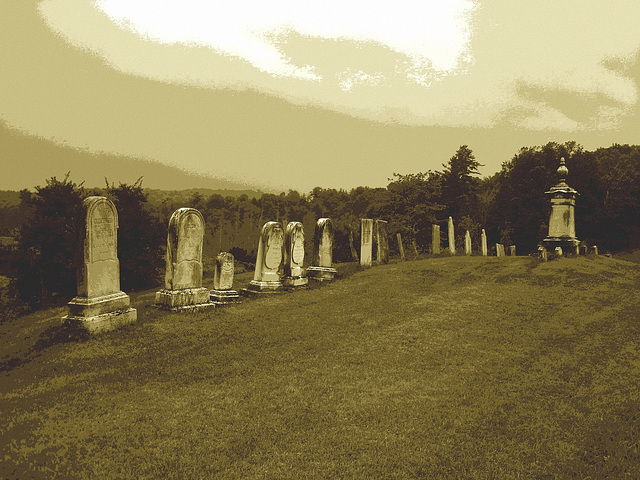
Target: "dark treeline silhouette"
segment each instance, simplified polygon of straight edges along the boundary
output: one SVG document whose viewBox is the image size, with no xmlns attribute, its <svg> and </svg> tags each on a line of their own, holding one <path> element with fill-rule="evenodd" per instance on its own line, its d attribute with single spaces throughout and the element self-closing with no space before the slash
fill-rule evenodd
<svg viewBox="0 0 640 480">
<path fill-rule="evenodd" d="M 75 271 L 72 260 L 75 247 L 74 212 L 84 197 L 91 195 L 105 195 L 115 202 L 119 215 L 118 252 L 121 268 L 121 283 L 124 290 L 153 287 L 161 284 L 167 224 L 172 213 L 181 206 L 199 209 L 206 221 L 204 247 L 205 273 L 219 252 L 230 251 L 244 268 L 253 268 L 260 228 L 266 221 L 301 221 L 307 234 L 307 260 L 311 257 L 311 240 L 317 218 L 330 217 L 335 225 L 334 262 L 357 261 L 361 218 L 379 218 L 387 220 L 391 251 L 397 253 L 396 233 L 401 233 L 406 250 L 429 254 L 432 223 L 444 225 L 450 215 L 455 221 L 457 247 L 462 248 L 465 230 L 470 230 L 476 251 L 479 244 L 480 229 L 485 228 L 490 244 L 516 245 L 520 254 L 532 253 L 547 234 L 550 204 L 546 191 L 558 181 L 556 171 L 563 156 L 570 171 L 566 182 L 579 192 L 576 209 L 576 226 L 578 238 L 603 250 L 616 251 L 640 247 L 640 146 L 619 145 L 587 151 L 574 142 L 523 148 L 494 175 L 481 179 L 478 170 L 481 165 L 467 145 L 462 145 L 440 171 L 404 174 L 394 173 L 386 188 L 357 187 L 349 191 L 317 187 L 305 195 L 292 190 L 278 195 L 267 193 L 257 197 L 193 193 L 176 197 L 175 193 L 154 191 L 152 198 L 142 189 L 141 178 L 133 184 L 108 185 L 103 189 L 88 189 L 69 180 L 69 174 L 61 181 L 54 177 L 33 193 L 23 189 L 19 194 L 19 205 L 0 204 L 2 219 L 0 227 L 5 234 L 18 230 L 16 247 L 3 247 L 0 257 L 0 274 L 14 278 L 11 286 L 20 300 L 34 308 L 57 301 L 66 301 L 75 295 Z"/>
</svg>

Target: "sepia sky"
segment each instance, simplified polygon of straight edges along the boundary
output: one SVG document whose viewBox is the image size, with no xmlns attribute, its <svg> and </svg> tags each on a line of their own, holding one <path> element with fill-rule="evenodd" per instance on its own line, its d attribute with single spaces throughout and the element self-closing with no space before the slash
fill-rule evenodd
<svg viewBox="0 0 640 480">
<path fill-rule="evenodd" d="M 16 135 L 45 140 L 91 153 L 100 152 L 129 156 L 141 175 L 155 162 L 192 172 L 278 189 L 309 190 L 315 186 L 349 188 L 361 185 L 384 186 L 393 174 L 439 169 L 462 143 L 469 145 L 489 176 L 522 147 L 575 140 L 590 149 L 617 143 L 640 143 L 638 88 L 640 84 L 640 3 L 628 1 L 551 1 L 517 2 L 506 0 L 337 1 L 305 2 L 298 0 L 220 2 L 211 0 L 5 0 L 0 7 L 0 121 Z M 37 173 L 44 177 L 65 174 L 67 165 L 42 159 Z M 1 188 L 23 188 L 12 183 L 31 181 L 14 163 Z M 99 162 L 86 173 L 131 182 Z"/>
</svg>

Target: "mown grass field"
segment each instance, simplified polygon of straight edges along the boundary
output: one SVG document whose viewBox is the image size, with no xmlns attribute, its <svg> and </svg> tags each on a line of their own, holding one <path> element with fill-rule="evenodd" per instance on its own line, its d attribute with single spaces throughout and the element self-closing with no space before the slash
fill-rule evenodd
<svg viewBox="0 0 640 480">
<path fill-rule="evenodd" d="M 437 258 L 378 266 L 312 290 L 253 300 L 208 314 L 169 314 L 144 306 L 152 302 L 152 291 L 131 297 L 139 311 L 139 323 L 94 338 L 65 341 L 67 333 L 53 326 L 66 309 L 45 311 L 0 325 L 3 370 L 0 374 L 0 478 L 175 479 L 226 478 L 358 478 L 565 479 L 640 478 L 640 265 L 601 256 L 562 259 L 544 264 L 533 258 Z"/>
</svg>

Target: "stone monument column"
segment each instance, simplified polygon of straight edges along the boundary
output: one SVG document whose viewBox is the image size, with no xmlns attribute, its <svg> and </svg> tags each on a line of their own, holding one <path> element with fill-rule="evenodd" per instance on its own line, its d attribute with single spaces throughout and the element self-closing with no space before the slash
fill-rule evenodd
<svg viewBox="0 0 640 480">
<path fill-rule="evenodd" d="M 332 256 L 334 236 L 332 223 L 329 218 L 320 218 L 316 223 L 314 235 L 313 264 L 307 270 L 308 277 L 319 281 L 329 281 L 333 280 L 336 273 L 336 269 L 332 267 Z"/>
<path fill-rule="evenodd" d="M 102 196 L 91 196 L 82 201 L 82 210 L 77 221 L 78 248 L 76 252 L 76 260 L 77 296 L 68 303 L 69 315 L 63 317 L 63 321 L 76 324 L 92 333 L 111 330 L 136 321 L 138 312 L 130 306 L 130 297 L 120 290 L 120 280 L 119 261 L 117 255 L 117 241 L 118 215 L 114 203 Z"/>
<path fill-rule="evenodd" d="M 249 294 L 254 293 L 276 293 L 282 291 L 283 285 L 280 278 L 279 269 L 282 263 L 282 252 L 284 237 L 284 233 L 280 222 L 266 222 L 262 229 L 259 242 L 254 278 L 244 292 Z"/>
<path fill-rule="evenodd" d="M 451 255 L 455 255 L 456 253 L 455 241 L 454 224 L 453 220 L 451 216 L 449 216 L 448 223 L 448 233 L 449 251 Z"/>
<path fill-rule="evenodd" d="M 544 194 L 551 195 L 551 210 L 549 224 L 549 234 L 542 242 L 542 248 L 549 250 L 555 250 L 556 247 L 560 247 L 565 251 L 574 251 L 579 242 L 575 233 L 575 200 L 578 192 L 569 186 L 565 181 L 569 171 L 565 165 L 565 159 L 561 158 L 559 167 L 557 171 L 560 181 Z"/>
<path fill-rule="evenodd" d="M 210 294 L 208 289 L 202 286 L 203 269 L 202 258 L 202 249 L 204 234 L 204 218 L 198 210 L 191 208 L 180 208 L 174 212 L 170 219 L 168 228 L 166 258 L 165 283 L 164 289 L 156 292 L 156 304 L 163 308 L 175 311 L 211 308 L 216 306 L 210 300 Z"/>
<path fill-rule="evenodd" d="M 303 264 L 304 262 L 304 231 L 302 222 L 288 222 L 285 234 L 284 275 L 282 282 L 285 287 L 303 287 L 308 285 L 308 279 L 304 274 Z"/>
</svg>

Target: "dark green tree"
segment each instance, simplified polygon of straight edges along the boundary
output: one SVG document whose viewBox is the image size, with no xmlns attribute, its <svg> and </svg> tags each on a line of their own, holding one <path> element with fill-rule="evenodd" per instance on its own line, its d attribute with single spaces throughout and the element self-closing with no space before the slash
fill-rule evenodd
<svg viewBox="0 0 640 480">
<path fill-rule="evenodd" d="M 69 180 L 69 172 L 61 182 L 55 176 L 46 181 L 46 187 L 36 186 L 34 195 L 24 189 L 21 193 L 20 209 L 25 215 L 24 221 L 19 231 L 17 248 L 14 259 L 14 267 L 16 274 L 16 287 L 21 300 L 27 303 L 33 308 L 50 305 L 57 297 L 67 301 L 76 294 L 76 282 L 74 261 L 76 244 L 75 225 L 74 219 L 85 195 L 82 185 Z"/>
<path fill-rule="evenodd" d="M 162 223 L 158 217 L 152 213 L 147 204 L 147 194 L 142 190 L 142 176 L 132 185 L 120 183 L 117 187 L 107 183 L 106 194 L 114 203 L 118 212 L 119 227 L 118 232 L 118 257 L 120 264 L 121 286 L 123 290 L 138 289 L 158 285 L 161 272 L 164 262 L 164 249 L 166 245 L 166 225 Z"/>
<path fill-rule="evenodd" d="M 447 213 L 457 220 L 464 216 L 468 216 L 472 218 L 476 216 L 474 209 L 479 182 L 477 177 L 479 174 L 478 168 L 482 166 L 475 158 L 471 150 L 467 145 L 462 145 L 443 167 L 442 178 L 442 198 L 441 202 L 447 206 Z"/>
</svg>

